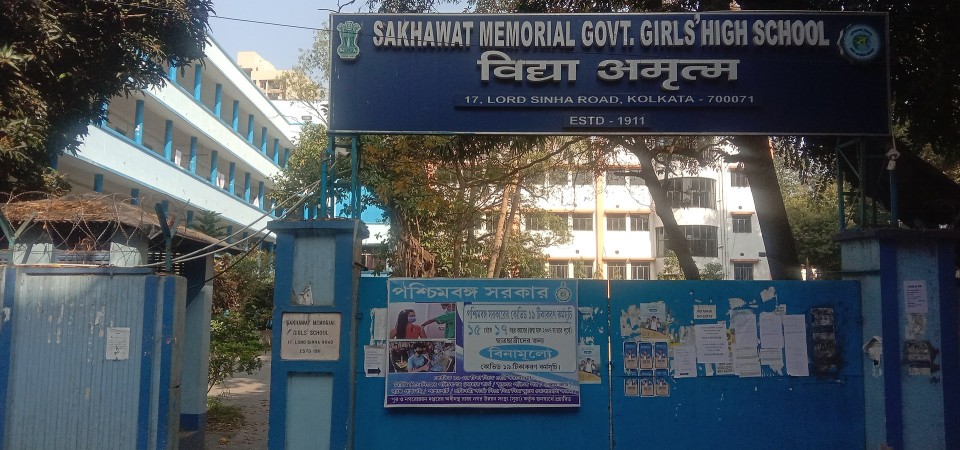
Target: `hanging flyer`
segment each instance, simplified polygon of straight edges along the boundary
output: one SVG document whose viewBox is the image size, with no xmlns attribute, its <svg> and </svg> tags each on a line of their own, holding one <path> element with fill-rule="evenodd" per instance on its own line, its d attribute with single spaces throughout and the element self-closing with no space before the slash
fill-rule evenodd
<svg viewBox="0 0 960 450">
<path fill-rule="evenodd" d="M 578 407 L 580 403 L 580 370 L 582 365 L 578 360 L 578 313 L 575 281 L 559 280 L 509 280 L 393 279 L 388 282 L 388 369 L 386 378 L 385 407 Z"/>
</svg>

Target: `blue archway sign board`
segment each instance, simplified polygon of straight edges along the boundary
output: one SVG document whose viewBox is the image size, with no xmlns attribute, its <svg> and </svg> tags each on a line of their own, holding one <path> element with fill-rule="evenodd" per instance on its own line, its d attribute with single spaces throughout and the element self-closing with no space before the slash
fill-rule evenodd
<svg viewBox="0 0 960 450">
<path fill-rule="evenodd" d="M 889 129 L 888 46 L 886 14 L 869 13 L 801 12 L 715 12 L 691 14 L 413 15 L 333 14 L 333 52 L 330 130 L 337 133 L 438 134 L 530 134 L 553 135 L 639 134 L 888 135 Z"/>
</svg>

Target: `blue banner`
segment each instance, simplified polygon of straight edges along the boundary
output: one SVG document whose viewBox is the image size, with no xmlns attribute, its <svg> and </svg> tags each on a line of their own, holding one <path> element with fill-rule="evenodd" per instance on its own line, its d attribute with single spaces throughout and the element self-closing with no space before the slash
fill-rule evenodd
<svg viewBox="0 0 960 450">
<path fill-rule="evenodd" d="M 662 14 L 458 15 L 390 15 L 334 14 L 331 19 L 333 63 L 331 69 L 330 130 L 349 133 L 613 135 L 640 134 L 886 135 L 889 131 L 889 111 L 887 15 L 869 13 L 787 12 L 715 12 Z"/>
</svg>

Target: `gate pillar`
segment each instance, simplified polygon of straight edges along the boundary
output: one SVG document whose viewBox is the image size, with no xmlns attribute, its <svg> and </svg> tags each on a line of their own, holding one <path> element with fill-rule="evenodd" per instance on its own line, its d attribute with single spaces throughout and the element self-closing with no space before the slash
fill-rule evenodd
<svg viewBox="0 0 960 450">
<path fill-rule="evenodd" d="M 269 449 L 334 448 L 339 449 L 352 447 L 354 391 L 356 357 L 355 353 L 358 270 L 354 263 L 359 256 L 362 241 L 368 234 L 366 226 L 358 220 L 329 220 L 289 222 L 271 221 L 267 227 L 277 235 L 276 266 L 273 324 L 269 443 Z"/>
<path fill-rule="evenodd" d="M 840 235 L 843 277 L 861 282 L 864 349 L 866 448 L 879 448 L 884 444 L 896 449 L 960 448 L 960 408 L 947 405 L 949 399 L 960 399 L 960 365 L 958 361 L 958 302 L 955 275 L 955 251 L 960 233 L 943 230 L 910 230 L 879 229 L 844 233 Z"/>
</svg>

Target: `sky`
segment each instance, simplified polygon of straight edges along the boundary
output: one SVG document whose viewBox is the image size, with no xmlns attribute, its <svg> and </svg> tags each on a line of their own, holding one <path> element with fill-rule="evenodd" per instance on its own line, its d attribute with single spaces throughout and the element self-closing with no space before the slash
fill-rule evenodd
<svg viewBox="0 0 960 450">
<path fill-rule="evenodd" d="M 301 48 L 312 46 L 314 31 L 308 29 L 252 23 L 226 19 L 241 19 L 275 23 L 310 28 L 320 28 L 328 19 L 330 12 L 322 9 L 337 9 L 337 0 L 215 0 L 213 5 L 216 16 L 211 16 L 209 20 L 212 37 L 235 62 L 238 51 L 255 51 L 279 69 L 288 69 L 295 64 Z M 344 8 L 343 12 L 357 12 L 365 0 L 359 0 L 351 6 Z"/>
<path fill-rule="evenodd" d="M 235 62 L 238 51 L 255 51 L 279 69 L 289 69 L 295 64 L 301 49 L 310 47 L 313 41 L 314 31 L 306 28 L 321 28 L 323 23 L 328 21 L 330 12 L 339 8 L 338 0 L 215 0 L 213 5 L 216 16 L 211 16 L 209 21 L 212 37 Z M 366 11 L 366 0 L 357 0 L 340 11 L 347 13 Z M 230 19 L 240 19 L 274 23 L 292 26 L 279 26 L 246 22 Z M 458 5 L 446 5 L 440 11 L 451 12 L 463 9 Z M 339 3 L 348 3 L 343 0 Z"/>
</svg>

